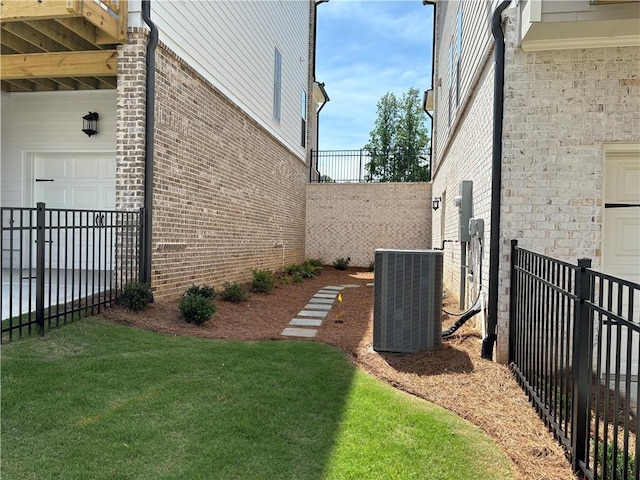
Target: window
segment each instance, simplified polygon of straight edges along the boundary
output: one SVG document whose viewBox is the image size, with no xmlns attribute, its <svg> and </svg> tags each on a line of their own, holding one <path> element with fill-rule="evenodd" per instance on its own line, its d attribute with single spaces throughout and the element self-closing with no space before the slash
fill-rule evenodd
<svg viewBox="0 0 640 480">
<path fill-rule="evenodd" d="M 449 61 L 448 65 L 449 69 L 448 84 L 448 121 L 449 127 L 451 126 L 453 114 L 453 84 L 454 80 L 453 76 L 454 50 L 453 37 L 449 47 Z"/>
<path fill-rule="evenodd" d="M 463 12 L 463 3 L 461 2 L 459 6 L 457 17 L 457 38 L 456 49 L 457 47 L 456 56 L 456 106 L 458 106 L 460 102 L 460 80 L 461 60 L 462 46 Z"/>
<path fill-rule="evenodd" d="M 273 107 L 273 119 L 280 123 L 281 117 L 281 94 L 282 82 L 281 84 L 282 76 L 282 58 L 281 54 L 277 48 L 275 48 L 274 69 L 274 84 Z"/>
<path fill-rule="evenodd" d="M 307 106 L 307 92 L 303 89 L 301 93 L 301 146 L 306 147 L 306 128 Z"/>
</svg>

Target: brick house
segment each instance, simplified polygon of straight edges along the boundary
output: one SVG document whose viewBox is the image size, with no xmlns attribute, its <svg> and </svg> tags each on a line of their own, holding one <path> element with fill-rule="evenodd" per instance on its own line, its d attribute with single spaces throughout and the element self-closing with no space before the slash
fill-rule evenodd
<svg viewBox="0 0 640 480">
<path fill-rule="evenodd" d="M 174 297 L 194 282 L 219 285 L 224 281 L 249 279 L 251 268 L 275 269 L 282 265 L 303 260 L 305 252 L 305 186 L 309 178 L 308 153 L 317 140 L 317 102 L 326 101 L 323 87 L 313 79 L 315 12 L 314 0 L 290 2 L 199 2 L 87 0 L 3 2 L 2 9 L 2 176 L 0 184 L 2 207 L 30 207 L 43 200 L 48 207 L 132 210 L 144 207 L 151 234 L 145 241 L 146 277 L 152 283 L 156 297 Z M 99 113 L 97 134 L 89 136 L 82 132 L 83 118 L 89 112 Z M 157 43 L 150 32 L 157 31 Z"/>
<path fill-rule="evenodd" d="M 591 257 L 595 269 L 640 282 L 640 111 L 640 2 L 581 0 L 570 1 L 524 0 L 512 2 L 455 0 L 435 3 L 436 15 L 434 88 L 425 94 L 425 109 L 433 113 L 433 195 L 440 198 L 440 208 L 433 214 L 433 245 L 439 245 L 442 240 L 459 238 L 460 219 L 455 197 L 461 195 L 462 181 L 470 181 L 471 216 L 485 220 L 482 257 L 469 241 L 447 246 L 444 285 L 463 297 L 461 304 L 471 305 L 481 286 L 488 295 L 489 333 L 497 333 L 497 359 L 507 360 L 509 287 L 510 239 L 518 239 L 520 246 L 576 264 L 576 258 Z M 494 26 L 504 37 L 504 84 L 497 87 L 505 95 L 503 104 L 494 93 L 500 65 L 493 60 L 500 43 L 492 36 L 492 18 L 497 18 Z M 499 125 L 499 112 L 503 112 L 502 131 L 493 142 L 494 125 Z M 461 265 L 476 266 L 481 263 L 482 276 L 468 271 Z"/>
</svg>

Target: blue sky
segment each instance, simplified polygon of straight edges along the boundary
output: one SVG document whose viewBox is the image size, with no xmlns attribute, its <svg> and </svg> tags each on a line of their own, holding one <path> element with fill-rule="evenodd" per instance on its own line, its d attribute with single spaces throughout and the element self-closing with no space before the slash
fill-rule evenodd
<svg viewBox="0 0 640 480">
<path fill-rule="evenodd" d="M 421 93 L 431 86 L 432 7 L 423 5 L 421 0 L 331 0 L 318 6 L 316 77 L 317 81 L 323 82 L 330 99 L 320 114 L 320 150 L 359 149 L 367 143 L 376 118 L 376 103 L 388 91 L 400 96 L 411 87 L 417 87 Z"/>
</svg>

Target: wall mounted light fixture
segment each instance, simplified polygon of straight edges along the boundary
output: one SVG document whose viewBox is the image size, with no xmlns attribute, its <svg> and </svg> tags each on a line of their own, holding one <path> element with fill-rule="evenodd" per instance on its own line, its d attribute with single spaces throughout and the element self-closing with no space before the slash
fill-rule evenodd
<svg viewBox="0 0 640 480">
<path fill-rule="evenodd" d="M 98 133 L 98 126 L 99 114 L 96 112 L 89 112 L 88 114 L 83 116 L 83 127 L 82 131 L 90 137 L 93 135 Z"/>
<path fill-rule="evenodd" d="M 438 197 L 434 197 L 432 201 L 432 207 L 434 211 L 437 211 L 440 205 L 441 201 L 441 197 L 439 195 Z"/>
</svg>

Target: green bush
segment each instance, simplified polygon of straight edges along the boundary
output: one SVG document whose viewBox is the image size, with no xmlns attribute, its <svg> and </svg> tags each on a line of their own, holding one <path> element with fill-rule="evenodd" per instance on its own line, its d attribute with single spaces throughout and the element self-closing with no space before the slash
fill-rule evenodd
<svg viewBox="0 0 640 480">
<path fill-rule="evenodd" d="M 292 276 L 293 281 L 296 283 L 302 283 L 303 281 L 303 276 L 299 271 Z"/>
<path fill-rule="evenodd" d="M 308 259 L 303 263 L 313 267 L 321 269 L 324 264 L 323 260 L 319 259 Z"/>
<path fill-rule="evenodd" d="M 267 293 L 273 290 L 275 286 L 272 276 L 272 273 L 266 270 L 254 269 L 256 270 L 252 270 L 253 281 L 252 282 L 252 288 L 255 292 L 262 293 Z"/>
<path fill-rule="evenodd" d="M 217 308 L 211 299 L 199 294 L 185 294 L 182 299 L 179 305 L 179 309 L 182 316 L 187 322 L 199 325 L 209 320 L 216 311 Z"/>
<path fill-rule="evenodd" d="M 133 311 L 139 311 L 152 301 L 152 291 L 150 286 L 148 283 L 140 282 L 130 282 L 125 285 L 119 299 L 119 303 L 128 310 Z"/>
<path fill-rule="evenodd" d="M 619 447 L 615 456 L 615 470 L 614 467 L 614 448 L 612 443 L 607 442 L 606 445 L 605 459 L 608 472 L 611 478 L 618 479 L 625 478 L 624 451 Z M 635 478 L 635 460 L 633 455 L 629 453 L 626 474 L 629 479 Z M 598 464 L 598 471 L 602 472 L 604 468 L 602 457 L 604 445 L 600 442 L 597 462 Z M 594 443 L 592 439 L 592 449 L 594 449 Z"/>
<path fill-rule="evenodd" d="M 216 293 L 214 288 L 210 286 L 202 286 L 192 285 L 184 292 L 183 297 L 195 295 L 199 295 L 210 300 L 214 300 L 216 296 Z"/>
<path fill-rule="evenodd" d="M 375 268 L 375 262 L 373 261 L 371 261 L 369 265 L 369 269 L 368 267 L 369 272 L 374 272 Z"/>
<path fill-rule="evenodd" d="M 335 260 L 333 264 L 334 268 L 338 269 L 339 270 L 346 270 L 348 265 L 350 262 L 350 257 L 346 257 L 348 258 L 339 258 Z"/>
<path fill-rule="evenodd" d="M 223 290 L 220 294 L 220 296 L 223 300 L 228 301 L 235 303 L 239 303 L 243 301 L 247 298 L 247 292 L 236 282 L 225 282 L 223 285 Z"/>
<path fill-rule="evenodd" d="M 281 279 L 283 285 L 289 285 L 291 281 L 291 276 L 285 274 L 285 275 L 282 276 Z"/>
</svg>

